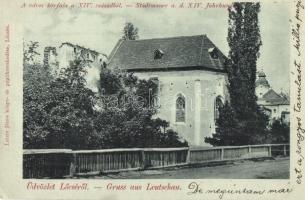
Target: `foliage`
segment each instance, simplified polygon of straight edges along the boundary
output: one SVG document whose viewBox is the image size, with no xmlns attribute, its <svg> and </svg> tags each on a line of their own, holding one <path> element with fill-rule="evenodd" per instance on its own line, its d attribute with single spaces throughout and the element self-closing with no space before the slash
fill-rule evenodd
<svg viewBox="0 0 305 200">
<path fill-rule="evenodd" d="M 148 104 L 150 97 L 148 91 L 156 91 L 157 86 L 152 80 L 141 80 L 132 74 L 117 71 L 115 72 L 105 69 L 101 72 L 100 89 L 100 94 L 96 94 L 86 87 L 86 82 L 84 78 L 86 63 L 81 60 L 76 60 L 70 63 L 70 67 L 63 69 L 59 75 L 55 77 L 50 73 L 50 69 L 42 66 L 42 64 L 29 62 L 24 59 L 24 99 L 23 103 L 24 131 L 23 137 L 24 143 L 24 148 L 58 148 L 81 149 L 117 148 L 144 147 L 166 147 L 187 146 L 186 142 L 181 141 L 176 132 L 168 129 L 169 124 L 165 121 L 154 117 L 156 113 L 156 109 Z"/>
<path fill-rule="evenodd" d="M 230 48 L 228 61 L 226 63 L 226 67 L 228 74 L 228 88 L 230 96 L 230 106 L 228 103 L 220 111 L 220 117 L 216 123 L 217 127 L 216 132 L 212 137 L 205 138 L 205 141 L 213 145 L 236 145 L 257 144 L 266 142 L 266 134 L 268 122 L 268 118 L 262 111 L 257 104 L 257 98 L 255 94 L 255 86 L 257 62 L 259 55 L 259 50 L 262 43 L 258 23 L 258 14 L 260 10 L 260 4 L 258 3 L 243 2 L 243 3 L 235 2 L 229 10 L 229 17 L 228 42 Z"/>
<path fill-rule="evenodd" d="M 245 140 L 246 140 L 245 136 L 241 134 L 240 130 L 238 128 L 238 122 L 236 118 L 236 114 L 227 101 L 222 108 L 221 106 L 219 112 L 219 117 L 216 121 L 216 133 L 211 136 L 213 137 L 206 137 L 204 141 L 214 146 L 235 145 L 239 144 L 236 142 L 241 142 Z M 238 136 L 242 137 L 237 141 L 236 140 L 237 135 Z"/>
<path fill-rule="evenodd" d="M 46 138 L 49 132 L 43 128 L 46 121 L 48 114 L 44 108 L 43 103 L 47 101 L 49 96 L 51 96 L 50 92 L 46 89 L 50 87 L 50 81 L 52 78 L 48 72 L 43 69 L 42 65 L 36 64 L 30 65 L 27 63 L 24 64 L 24 75 L 23 98 L 23 128 L 24 132 L 23 137 L 25 147 L 32 147 L 32 143 L 37 145 L 38 149 L 44 146 Z"/>
<path fill-rule="evenodd" d="M 290 132 L 289 125 L 285 123 L 278 119 L 273 121 L 268 132 L 267 139 L 269 144 L 270 143 L 289 143 L 290 136 Z"/>
<path fill-rule="evenodd" d="M 99 87 L 100 94 L 101 93 L 107 95 L 112 95 L 118 93 L 121 88 L 122 88 L 122 84 L 118 73 L 113 73 L 109 70 L 107 69 L 103 69 L 100 74 Z"/>
<path fill-rule="evenodd" d="M 258 23 L 258 14 L 260 10 L 260 3 L 254 3 L 246 2 L 244 3 L 233 3 L 233 4 L 229 11 L 229 18 L 228 43 L 230 48 L 229 55 L 229 61 L 227 65 L 229 83 L 228 87 L 231 100 L 230 102 L 237 115 L 237 119 L 242 119 L 247 118 L 257 111 L 257 104 L 256 102 L 257 98 L 255 94 L 255 86 L 257 62 L 259 55 L 259 50 L 262 43 Z"/>
<path fill-rule="evenodd" d="M 38 55 L 40 55 L 40 53 L 38 53 L 37 48 L 39 47 L 39 43 L 37 42 L 31 41 L 28 43 L 24 44 L 24 48 L 23 57 L 24 63 L 33 63 L 35 62 Z"/>
<path fill-rule="evenodd" d="M 141 80 L 139 79 L 131 73 L 122 72 L 112 72 L 109 70 L 106 72 L 101 72 L 101 83 L 104 83 L 106 79 L 109 84 L 119 86 L 114 90 L 110 87 L 100 86 L 106 91 L 102 95 L 104 100 L 103 111 L 98 114 L 97 118 L 96 129 L 100 136 L 104 138 L 99 137 L 95 140 L 103 144 L 103 148 L 126 147 L 172 147 L 187 146 L 186 142 L 182 142 L 175 131 L 168 129 L 169 123 L 159 118 L 153 118 L 157 111 L 152 103 L 152 99 L 157 89 L 157 85 L 152 79 L 146 80 Z M 109 103 L 109 101 L 118 101 L 115 103 Z M 116 94 L 112 92 L 116 90 Z"/>
<path fill-rule="evenodd" d="M 133 23 L 127 22 L 124 27 L 123 30 L 123 34 L 122 38 L 125 40 L 135 40 L 139 38 L 138 33 L 138 28 L 137 28 L 132 24 Z"/>
<path fill-rule="evenodd" d="M 85 148 L 90 148 L 90 133 L 94 132 L 92 123 L 94 114 L 93 105 L 93 101 L 94 93 L 85 87 L 85 81 L 81 75 L 83 72 L 80 61 L 71 62 L 71 66 L 63 71 L 60 77 L 54 78 L 46 75 L 39 77 L 43 73 L 36 74 L 37 71 L 32 71 L 36 68 L 29 68 L 24 71 L 28 71 L 36 76 L 29 76 L 25 73 L 24 100 L 24 148 L 70 148 L 74 149 Z M 43 71 L 48 71 L 37 65 L 36 70 Z M 49 77 L 48 80 L 44 78 Z"/>
</svg>

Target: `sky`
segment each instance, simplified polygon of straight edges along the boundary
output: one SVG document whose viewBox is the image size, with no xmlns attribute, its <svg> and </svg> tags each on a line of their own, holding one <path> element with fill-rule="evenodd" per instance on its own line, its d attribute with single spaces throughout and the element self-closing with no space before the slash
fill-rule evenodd
<svg viewBox="0 0 305 200">
<path fill-rule="evenodd" d="M 58 46 L 63 42 L 69 42 L 92 49 L 102 53 L 109 54 L 117 42 L 122 36 L 122 30 L 126 22 L 132 22 L 139 30 L 140 39 L 197 35 L 206 34 L 219 49 L 227 56 L 229 50 L 227 42 L 228 14 L 227 9 L 221 8 L 211 8 L 209 9 L 179 9 L 100 9 L 96 10 L 62 9 L 53 10 L 47 9 L 28 10 L 23 20 L 24 28 L 24 39 L 27 41 L 38 41 L 41 47 L 40 51 L 43 52 L 43 47 L 48 46 Z M 289 90 L 290 34 L 289 11 L 287 3 L 281 2 L 270 2 L 261 4 L 261 11 L 259 14 L 259 22 L 263 46 L 261 46 L 260 55 L 258 62 L 258 69 L 263 69 L 272 88 L 279 92 L 283 89 L 285 91 Z"/>
</svg>

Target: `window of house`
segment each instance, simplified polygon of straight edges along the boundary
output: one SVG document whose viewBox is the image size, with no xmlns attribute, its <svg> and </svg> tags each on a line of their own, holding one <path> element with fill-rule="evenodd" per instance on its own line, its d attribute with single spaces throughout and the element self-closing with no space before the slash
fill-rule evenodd
<svg viewBox="0 0 305 200">
<path fill-rule="evenodd" d="M 177 97 L 176 102 L 176 122 L 185 122 L 185 97 L 181 94 L 180 93 Z"/>
<path fill-rule="evenodd" d="M 218 118 L 219 120 L 219 109 L 223 106 L 223 102 L 221 96 L 217 96 L 215 100 L 214 109 L 214 114 L 215 122 Z"/>
<path fill-rule="evenodd" d="M 285 123 L 289 122 L 289 115 L 290 113 L 286 111 L 283 111 L 281 114 L 281 121 Z"/>
<path fill-rule="evenodd" d="M 164 53 L 161 49 L 158 49 L 154 51 L 154 59 L 161 59 L 163 57 Z"/>
<path fill-rule="evenodd" d="M 209 48 L 208 51 L 209 53 L 211 58 L 214 59 L 218 59 L 219 57 L 217 49 L 213 47 L 214 48 Z"/>
</svg>

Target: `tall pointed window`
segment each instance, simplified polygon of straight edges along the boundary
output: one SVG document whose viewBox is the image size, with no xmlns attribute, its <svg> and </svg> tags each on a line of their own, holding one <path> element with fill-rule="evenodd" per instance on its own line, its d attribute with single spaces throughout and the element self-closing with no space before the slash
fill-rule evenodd
<svg viewBox="0 0 305 200">
<path fill-rule="evenodd" d="M 185 97 L 181 94 L 180 93 L 177 97 L 176 102 L 176 122 L 185 122 Z"/>
<path fill-rule="evenodd" d="M 223 105 L 222 97 L 221 96 L 217 96 L 215 100 L 214 111 L 215 122 L 217 119 L 219 119 L 219 110 Z"/>
</svg>

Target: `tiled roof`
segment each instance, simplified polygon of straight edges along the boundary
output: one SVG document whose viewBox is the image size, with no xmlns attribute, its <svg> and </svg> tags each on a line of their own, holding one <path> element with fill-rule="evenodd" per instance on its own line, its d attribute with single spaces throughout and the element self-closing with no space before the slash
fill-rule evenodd
<svg viewBox="0 0 305 200">
<path fill-rule="evenodd" d="M 290 104 L 289 99 L 286 98 L 278 94 L 272 89 L 271 89 L 266 93 L 265 93 L 261 99 L 258 100 L 262 100 L 264 101 L 269 105 L 288 105 Z"/>
<path fill-rule="evenodd" d="M 115 47 L 109 56 L 109 68 L 118 68 L 130 70 L 152 70 L 176 68 L 182 68 L 187 69 L 190 67 L 195 67 L 198 69 L 202 69 L 218 71 L 224 71 L 224 63 L 226 58 L 210 40 L 206 35 L 199 35 L 195 36 L 186 36 L 167 38 L 136 40 L 119 40 Z M 214 48 L 218 55 L 219 59 L 212 59 L 209 52 Z M 163 54 L 160 59 L 154 59 L 154 51 L 161 51 Z"/>
</svg>

